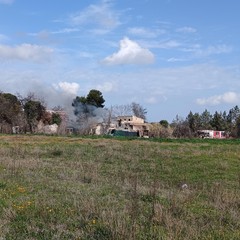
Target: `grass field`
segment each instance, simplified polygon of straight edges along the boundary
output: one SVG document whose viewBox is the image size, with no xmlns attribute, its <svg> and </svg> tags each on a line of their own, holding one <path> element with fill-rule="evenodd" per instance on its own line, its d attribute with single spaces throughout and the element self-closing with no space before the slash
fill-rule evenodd
<svg viewBox="0 0 240 240">
<path fill-rule="evenodd" d="M 19 240 L 24 239 L 69 239 L 96 240 L 158 239 L 240 239 L 240 141 L 235 140 L 160 140 L 115 139 L 101 138 L 96 139 L 73 137 L 10 135 L 0 135 L 0 240 L 14 239 Z"/>
</svg>

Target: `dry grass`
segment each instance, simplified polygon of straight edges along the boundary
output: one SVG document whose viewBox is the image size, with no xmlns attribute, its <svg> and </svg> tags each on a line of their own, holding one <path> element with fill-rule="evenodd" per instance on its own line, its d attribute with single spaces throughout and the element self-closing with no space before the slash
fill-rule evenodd
<svg viewBox="0 0 240 240">
<path fill-rule="evenodd" d="M 0 136 L 0 239 L 115 239 L 236 239 L 240 239 L 240 145 L 236 142 L 224 143 L 220 142 L 183 142 L 179 141 L 167 142 L 160 142 L 133 140 L 99 139 L 92 139 L 46 136 Z M 187 188 L 182 188 L 182 184 L 187 184 Z"/>
</svg>

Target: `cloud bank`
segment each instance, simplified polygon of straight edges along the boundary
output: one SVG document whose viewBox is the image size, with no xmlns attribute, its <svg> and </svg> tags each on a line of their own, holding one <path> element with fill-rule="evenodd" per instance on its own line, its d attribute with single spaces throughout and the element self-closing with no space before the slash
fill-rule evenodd
<svg viewBox="0 0 240 240">
<path fill-rule="evenodd" d="M 59 90 L 59 89 L 64 92 L 64 93 L 73 95 L 77 95 L 77 93 L 79 89 L 79 84 L 74 82 L 70 83 L 71 82 L 61 82 L 59 83 L 55 85 L 54 84 L 55 89 Z"/>
<path fill-rule="evenodd" d="M 209 106 L 219 105 L 224 103 L 231 104 L 236 104 L 240 102 L 240 94 L 238 94 L 234 92 L 227 92 L 221 95 L 218 95 L 212 96 L 208 98 L 200 98 L 196 100 L 197 104 L 202 105 L 211 105 Z"/>
<path fill-rule="evenodd" d="M 128 29 L 128 33 L 133 35 L 142 37 L 147 38 L 153 38 L 157 37 L 158 34 L 162 34 L 164 33 L 163 29 L 162 31 L 153 30 L 140 27 L 133 27 Z"/>
<path fill-rule="evenodd" d="M 111 2 L 109 1 L 103 1 L 99 4 L 94 4 L 90 5 L 85 9 L 77 13 L 71 15 L 69 20 L 72 25 L 77 26 L 88 26 L 92 28 L 99 28 L 94 30 L 97 33 L 104 33 L 117 27 L 120 23 L 119 18 L 119 14 L 112 9 L 111 6 Z"/>
<path fill-rule="evenodd" d="M 51 48 L 37 45 L 26 44 L 22 44 L 14 47 L 7 45 L 1 45 L 0 43 L 0 59 L 7 60 L 17 60 L 32 61 L 39 62 L 47 60 L 49 60 L 51 55 L 53 51 Z"/>
<path fill-rule="evenodd" d="M 111 65 L 133 64 L 150 64 L 154 62 L 154 55 L 150 50 L 143 48 L 137 43 L 131 40 L 126 37 L 120 41 L 120 47 L 119 51 L 115 53 L 110 56 L 106 57 L 103 61 L 104 64 Z"/>
</svg>

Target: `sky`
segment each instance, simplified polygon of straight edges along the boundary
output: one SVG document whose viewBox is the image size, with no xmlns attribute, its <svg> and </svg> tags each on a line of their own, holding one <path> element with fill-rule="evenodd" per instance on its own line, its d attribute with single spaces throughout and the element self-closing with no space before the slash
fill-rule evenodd
<svg viewBox="0 0 240 240">
<path fill-rule="evenodd" d="M 105 102 L 105 107 L 130 104 L 134 101 L 147 109 L 147 121 L 152 122 L 158 122 L 164 119 L 170 122 L 178 116 L 185 118 L 190 111 L 201 113 L 206 109 L 211 112 L 228 110 L 236 105 L 240 105 L 240 17 L 239 13 L 240 1 L 236 0 L 91 0 L 43 0 L 39 1 L 25 0 L 0 0 L 0 91 L 26 96 L 29 92 L 34 92 L 37 96 L 45 100 L 48 108 L 60 105 L 66 108 L 71 108 L 71 101 L 77 96 L 86 96 L 91 89 L 96 89 L 102 92 Z"/>
</svg>

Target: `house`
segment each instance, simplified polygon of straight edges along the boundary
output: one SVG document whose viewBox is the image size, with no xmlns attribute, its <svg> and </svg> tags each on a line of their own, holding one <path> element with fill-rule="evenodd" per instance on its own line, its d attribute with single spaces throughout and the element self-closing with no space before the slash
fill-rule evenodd
<svg viewBox="0 0 240 240">
<path fill-rule="evenodd" d="M 197 132 L 199 137 L 204 138 L 220 139 L 224 139 L 226 138 L 226 134 L 225 131 L 209 130 L 198 130 Z"/>
<path fill-rule="evenodd" d="M 115 129 L 115 133 L 121 131 L 121 133 L 122 135 L 124 131 L 132 134 L 125 134 L 128 135 L 135 135 L 141 137 L 149 137 L 149 128 L 148 124 L 144 122 L 144 119 L 134 116 L 118 116 L 117 118 L 117 122 L 116 127 L 112 129 L 112 133 Z"/>
<path fill-rule="evenodd" d="M 149 126 L 148 124 L 144 122 L 144 119 L 134 116 L 119 116 L 113 119 L 112 119 L 110 123 L 99 123 L 92 127 L 90 133 L 93 134 L 97 135 L 108 134 L 114 136 L 123 136 L 142 137 L 146 137 L 146 139 L 149 135 Z"/>
</svg>

